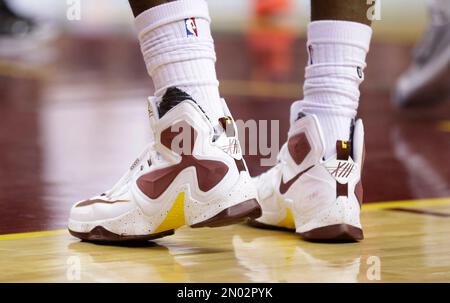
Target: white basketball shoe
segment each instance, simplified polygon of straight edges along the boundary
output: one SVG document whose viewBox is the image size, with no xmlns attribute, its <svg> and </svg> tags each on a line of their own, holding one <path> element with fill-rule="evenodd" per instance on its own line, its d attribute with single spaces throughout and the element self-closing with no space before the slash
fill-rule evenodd
<svg viewBox="0 0 450 303">
<path fill-rule="evenodd" d="M 431 14 L 429 25 L 422 38 L 414 50 L 413 62 L 409 68 L 402 74 L 397 83 L 393 96 L 393 101 L 396 106 L 401 107 L 424 106 L 431 105 L 440 101 L 446 101 L 450 94 L 450 4 L 442 1 L 429 1 Z"/>
<path fill-rule="evenodd" d="M 291 126 L 288 136 L 288 141 L 282 148 L 278 157 L 278 164 L 256 179 L 259 198 L 263 211 L 263 215 L 250 223 L 260 227 L 277 227 L 293 229 L 305 239 L 313 241 L 354 241 L 363 239 L 363 233 L 360 221 L 360 206 L 362 202 L 362 193 L 361 172 L 364 154 L 364 133 L 362 121 L 358 119 L 354 125 L 350 141 L 336 141 L 336 155 L 324 160 L 325 145 L 322 132 L 318 121 L 315 115 L 303 115 Z"/>
<path fill-rule="evenodd" d="M 174 230 L 184 225 L 195 227 L 216 227 L 244 221 L 249 218 L 258 218 L 261 214 L 261 209 L 257 201 L 257 193 L 242 157 L 235 124 L 224 101 L 222 105 L 225 115 L 214 126 L 203 111 L 191 97 L 177 88 L 169 88 L 156 109 L 154 100 L 149 100 L 149 107 L 151 126 L 154 133 L 154 140 L 134 162 L 129 170 L 111 190 L 90 199 L 76 203 L 71 210 L 68 227 L 71 234 L 83 240 L 100 241 L 149 240 L 172 234 Z"/>
</svg>

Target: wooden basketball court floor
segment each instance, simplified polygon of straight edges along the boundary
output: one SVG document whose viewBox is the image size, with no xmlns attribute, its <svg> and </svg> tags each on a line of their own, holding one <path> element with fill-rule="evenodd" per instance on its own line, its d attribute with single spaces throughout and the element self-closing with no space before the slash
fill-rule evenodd
<svg viewBox="0 0 450 303">
<path fill-rule="evenodd" d="M 182 227 L 175 235 L 151 242 L 126 246 L 110 246 L 85 243 L 71 237 L 65 229 L 71 203 L 99 193 L 115 182 L 145 144 L 148 132 L 145 98 L 152 91 L 134 37 L 106 37 L 76 36 L 59 38 L 53 46 L 58 53 L 51 63 L 33 67 L 20 61 L 2 60 L 0 68 L 0 282 L 393 282 L 450 282 L 450 102 L 406 111 L 394 110 L 390 104 L 390 92 L 398 76 L 410 60 L 410 45 L 374 42 L 369 56 L 365 82 L 362 87 L 360 114 L 366 125 L 367 161 L 364 177 L 365 195 L 362 217 L 366 239 L 360 243 L 344 244 L 322 244 L 305 242 L 292 232 L 263 230 L 242 225 L 196 230 Z M 304 41 L 287 31 L 255 29 L 245 33 L 217 33 L 215 37 L 218 56 L 217 66 L 222 91 L 237 119 L 276 120 L 280 122 L 280 145 L 286 138 L 290 102 L 300 97 L 305 60 Z M 246 159 L 253 176 L 268 168 L 260 166 L 261 155 L 248 155 Z"/>
</svg>

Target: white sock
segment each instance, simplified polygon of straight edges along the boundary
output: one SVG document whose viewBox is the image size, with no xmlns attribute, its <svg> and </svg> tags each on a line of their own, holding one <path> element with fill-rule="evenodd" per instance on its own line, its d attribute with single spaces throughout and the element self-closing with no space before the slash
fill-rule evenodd
<svg viewBox="0 0 450 303">
<path fill-rule="evenodd" d="M 210 18 L 206 0 L 181 0 L 160 5 L 147 10 L 137 16 L 135 22 L 139 35 L 140 44 L 148 72 L 154 82 L 155 90 L 155 96 L 159 97 L 163 96 L 167 88 L 175 86 L 189 94 L 203 109 L 214 124 L 223 115 L 218 88 L 219 83 L 216 76 L 215 65 L 216 57 L 213 41 L 210 30 Z"/>
<path fill-rule="evenodd" d="M 316 115 L 323 131 L 326 146 L 325 157 L 328 157 L 336 153 L 336 140 L 349 140 L 351 122 L 356 116 L 360 96 L 359 87 L 364 77 L 363 70 L 366 65 L 365 60 L 369 47 L 372 31 L 369 26 L 354 22 L 324 20 L 309 23 L 307 44 L 309 56 L 309 61 L 305 71 L 304 100 L 292 105 L 292 117 L 297 117 L 299 111 Z"/>
</svg>

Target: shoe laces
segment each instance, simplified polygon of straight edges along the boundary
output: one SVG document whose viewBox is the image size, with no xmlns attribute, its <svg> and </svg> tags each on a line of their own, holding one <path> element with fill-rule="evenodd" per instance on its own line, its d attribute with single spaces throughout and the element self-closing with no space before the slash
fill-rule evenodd
<svg viewBox="0 0 450 303">
<path fill-rule="evenodd" d="M 134 181 L 136 178 L 149 170 L 151 166 L 162 165 L 165 161 L 161 154 L 157 152 L 155 142 L 153 141 L 147 145 L 141 153 L 132 164 L 125 174 L 121 177 L 111 189 L 103 193 L 102 196 L 110 198 L 114 196 L 119 196 L 125 194 L 129 190 L 129 186 L 130 182 Z"/>
</svg>

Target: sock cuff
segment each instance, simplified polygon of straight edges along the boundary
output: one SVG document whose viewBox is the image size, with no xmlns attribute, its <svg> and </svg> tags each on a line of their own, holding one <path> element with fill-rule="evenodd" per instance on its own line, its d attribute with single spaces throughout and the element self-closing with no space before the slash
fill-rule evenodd
<svg viewBox="0 0 450 303">
<path fill-rule="evenodd" d="M 356 22 L 336 20 L 322 20 L 311 22 L 308 26 L 308 45 L 315 43 L 341 43 L 356 46 L 368 52 L 372 34 L 372 30 L 370 26 Z"/>
<path fill-rule="evenodd" d="M 320 104 L 316 101 L 311 101 L 304 99 L 299 103 L 298 109 L 303 112 L 307 114 L 323 115 L 327 115 L 331 118 L 338 117 L 349 119 L 351 119 L 355 117 L 357 113 L 357 108 L 350 108 L 345 104 L 336 104 L 332 107 L 325 105 Z"/>
<path fill-rule="evenodd" d="M 207 4 L 205 0 L 180 0 L 166 3 L 151 8 L 138 15 L 135 19 L 135 25 L 139 34 L 139 38 L 147 32 L 166 24 L 179 21 L 190 18 L 200 18 L 205 19 L 209 22 L 211 21 Z"/>
</svg>

